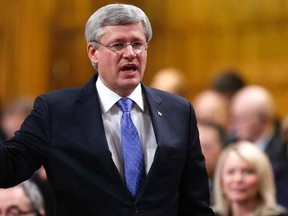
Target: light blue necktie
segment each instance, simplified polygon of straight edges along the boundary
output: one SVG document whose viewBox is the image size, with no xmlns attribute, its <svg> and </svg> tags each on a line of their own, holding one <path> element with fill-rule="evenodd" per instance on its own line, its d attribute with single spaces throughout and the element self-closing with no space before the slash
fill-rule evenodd
<svg viewBox="0 0 288 216">
<path fill-rule="evenodd" d="M 122 149 L 124 165 L 124 171 L 126 183 L 129 190 L 134 197 L 136 196 L 144 180 L 145 176 L 145 169 L 143 156 L 142 147 L 139 135 L 137 130 L 132 121 L 130 111 L 133 104 L 132 100 L 128 98 L 121 98 L 117 103 L 117 104 L 123 113 L 121 120 L 121 137 Z"/>
</svg>

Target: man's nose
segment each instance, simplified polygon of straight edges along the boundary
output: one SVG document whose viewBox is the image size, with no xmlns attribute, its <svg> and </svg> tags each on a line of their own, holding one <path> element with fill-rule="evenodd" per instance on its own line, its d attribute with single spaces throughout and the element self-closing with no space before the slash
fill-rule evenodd
<svg viewBox="0 0 288 216">
<path fill-rule="evenodd" d="M 123 56 L 126 57 L 131 57 L 129 58 L 134 57 L 136 56 L 136 53 L 135 53 L 131 44 L 128 44 L 124 49 Z"/>
</svg>

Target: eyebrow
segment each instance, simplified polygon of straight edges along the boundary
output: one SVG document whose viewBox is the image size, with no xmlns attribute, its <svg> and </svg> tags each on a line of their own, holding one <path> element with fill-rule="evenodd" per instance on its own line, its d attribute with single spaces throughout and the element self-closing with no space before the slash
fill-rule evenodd
<svg viewBox="0 0 288 216">
<path fill-rule="evenodd" d="M 9 206 L 6 208 L 5 214 L 8 211 L 12 209 L 19 209 L 21 211 L 21 209 L 19 205 L 13 204 Z M 0 209 L 0 213 L 2 213 Z M 3 213 L 4 213 L 4 212 Z"/>
</svg>

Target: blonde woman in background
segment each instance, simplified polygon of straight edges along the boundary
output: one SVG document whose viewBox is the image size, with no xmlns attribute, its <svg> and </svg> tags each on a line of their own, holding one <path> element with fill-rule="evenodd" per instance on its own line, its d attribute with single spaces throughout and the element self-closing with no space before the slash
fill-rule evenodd
<svg viewBox="0 0 288 216">
<path fill-rule="evenodd" d="M 229 145 L 226 149 L 224 149 L 219 158 L 217 164 L 214 179 L 214 210 L 216 215 L 221 216 L 284 216 L 288 214 L 285 208 L 276 204 L 275 197 L 275 187 L 272 169 L 268 158 L 262 151 L 250 142 L 241 141 L 237 143 Z"/>
</svg>

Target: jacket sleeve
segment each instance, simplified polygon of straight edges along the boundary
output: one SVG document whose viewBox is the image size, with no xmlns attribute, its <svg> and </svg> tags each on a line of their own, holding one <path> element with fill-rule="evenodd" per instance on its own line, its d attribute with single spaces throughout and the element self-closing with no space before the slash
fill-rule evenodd
<svg viewBox="0 0 288 216">
<path fill-rule="evenodd" d="M 205 162 L 204 157 L 201 150 L 198 131 L 196 119 L 194 111 L 191 104 L 189 102 L 190 108 L 190 115 L 189 119 L 190 123 L 189 136 L 189 143 L 187 149 L 187 156 L 180 184 L 179 205 L 179 216 L 189 215 L 206 216 L 211 215 L 215 215 L 210 207 L 210 198 L 208 182 L 208 178 L 205 166 Z"/>
</svg>

